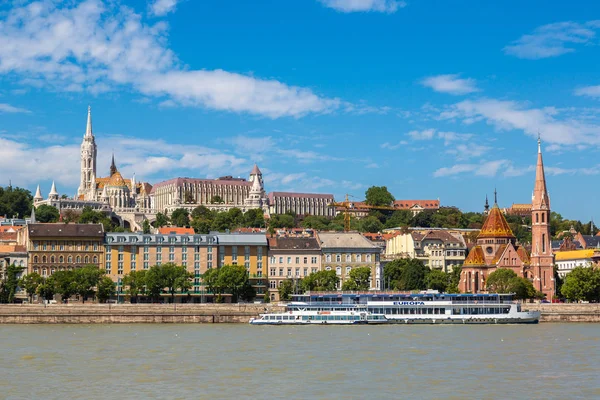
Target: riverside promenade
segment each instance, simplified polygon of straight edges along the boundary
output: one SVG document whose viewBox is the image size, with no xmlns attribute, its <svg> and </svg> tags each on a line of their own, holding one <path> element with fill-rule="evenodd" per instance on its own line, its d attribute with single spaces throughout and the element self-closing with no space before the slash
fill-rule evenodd
<svg viewBox="0 0 600 400">
<path fill-rule="evenodd" d="M 63 324 L 130 323 L 248 323 L 250 318 L 257 317 L 260 313 L 284 311 L 285 306 L 278 304 L 93 304 L 72 303 L 74 304 L 54 304 L 45 306 L 40 304 L 22 305 L 0 305 L 0 324 Z M 523 305 L 523 309 L 534 310 L 539 310 L 542 314 L 541 322 L 563 322 L 600 323 L 600 304 L 538 304 L 532 303 Z"/>
</svg>

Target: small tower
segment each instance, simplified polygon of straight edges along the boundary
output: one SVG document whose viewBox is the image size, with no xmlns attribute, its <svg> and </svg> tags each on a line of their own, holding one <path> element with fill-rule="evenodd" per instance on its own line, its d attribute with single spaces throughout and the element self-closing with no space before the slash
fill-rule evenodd
<svg viewBox="0 0 600 400">
<path fill-rule="evenodd" d="M 114 153 L 113 151 L 112 158 L 110 169 L 110 176 L 114 175 L 117 171 L 117 168 L 115 162 Z"/>
<path fill-rule="evenodd" d="M 51 200 L 58 200 L 59 196 L 59 194 L 57 191 L 56 186 L 54 180 L 51 188 L 48 199 Z"/>
<path fill-rule="evenodd" d="M 43 201 L 43 198 L 41 194 L 40 185 L 38 184 L 35 195 L 33 199 L 34 200 L 34 204 L 39 203 L 37 202 Z"/>
<path fill-rule="evenodd" d="M 484 215 L 488 215 L 489 214 L 489 210 L 490 206 L 489 205 L 487 193 L 486 195 L 484 209 Z"/>
<path fill-rule="evenodd" d="M 82 196 L 86 199 L 93 199 L 95 188 L 92 183 L 93 179 L 95 179 L 96 173 L 97 145 L 96 144 L 92 129 L 91 107 L 89 105 L 88 108 L 86 131 L 81 146 L 81 151 L 80 155 L 81 161 L 80 185 L 78 189 L 78 196 Z"/>
<path fill-rule="evenodd" d="M 250 189 L 249 196 L 245 201 L 246 205 L 252 208 L 261 208 L 266 207 L 267 203 L 266 198 L 266 194 L 264 190 L 262 175 L 261 171 L 256 164 L 255 164 L 250 174 L 249 181 L 253 183 Z"/>
<path fill-rule="evenodd" d="M 35 211 L 35 207 L 32 207 L 31 215 L 30 218 L 30 222 L 31 224 L 35 224 L 37 222 L 36 219 Z"/>
</svg>

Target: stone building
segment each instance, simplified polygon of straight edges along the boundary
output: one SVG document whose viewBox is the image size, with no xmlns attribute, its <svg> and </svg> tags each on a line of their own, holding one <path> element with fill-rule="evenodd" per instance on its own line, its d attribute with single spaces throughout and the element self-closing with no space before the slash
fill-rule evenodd
<svg viewBox="0 0 600 400">
<path fill-rule="evenodd" d="M 559 277 L 563 278 L 576 267 L 596 267 L 600 266 L 600 249 L 593 248 L 589 249 L 585 249 L 566 251 L 562 251 L 555 253 L 555 263 Z"/>
<path fill-rule="evenodd" d="M 536 169 L 536 177 L 532 201 L 532 247 L 531 256 L 523 246 L 516 244 L 516 239 L 496 201 L 490 211 L 478 236 L 476 246 L 472 249 L 464 263 L 459 287 L 462 292 L 480 293 L 486 290 L 486 278 L 498 268 L 506 268 L 511 269 L 519 276 L 527 278 L 532 282 L 535 289 L 545 294 L 549 300 L 555 295 L 555 285 L 553 273 L 554 257 L 551 246 L 550 237 L 550 201 L 547 191 L 541 149 L 541 143 L 538 138 L 538 153 Z"/>
<path fill-rule="evenodd" d="M 28 254 L 28 273 L 36 272 L 45 277 L 62 270 L 71 270 L 88 265 L 95 265 L 99 267 L 104 266 L 104 230 L 102 224 L 47 223 L 41 224 L 34 223 L 27 225 L 25 233 L 25 241 Z"/>
<path fill-rule="evenodd" d="M 178 208 L 185 208 L 191 211 L 201 205 L 220 211 L 226 211 L 232 208 L 239 208 L 243 211 L 259 208 L 267 210 L 267 202 L 262 173 L 256 164 L 250 173 L 249 180 L 227 176 L 215 179 L 175 178 L 155 184 L 151 193 L 153 207 L 160 211 L 169 213 Z"/>
<path fill-rule="evenodd" d="M 287 279 L 295 281 L 295 283 L 311 274 L 321 270 L 321 252 L 319 243 L 315 237 L 272 237 L 268 238 L 269 248 L 268 252 L 269 262 L 269 293 L 272 301 L 280 301 L 278 289 L 283 281 Z"/>
<path fill-rule="evenodd" d="M 289 192 L 270 192 L 268 198 L 269 210 L 270 214 L 284 214 L 287 212 L 292 212 L 300 216 L 305 215 L 324 216 L 332 219 L 336 213 L 335 208 L 330 206 L 335 200 L 332 194 L 293 193 Z"/>
<path fill-rule="evenodd" d="M 440 200 L 439 199 L 435 200 L 395 200 L 392 207 L 402 210 L 407 210 L 411 211 L 413 215 L 415 215 L 425 210 L 438 210 L 440 207 Z"/>
<path fill-rule="evenodd" d="M 339 284 L 339 288 L 348 277 L 352 268 L 361 267 L 369 267 L 371 270 L 371 279 L 370 290 L 379 290 L 381 287 L 381 281 L 383 276 L 380 263 L 380 248 L 373 244 L 359 233 L 353 232 L 318 232 L 317 237 L 322 253 L 321 258 L 322 270 L 334 270 L 340 279 Z"/>
</svg>

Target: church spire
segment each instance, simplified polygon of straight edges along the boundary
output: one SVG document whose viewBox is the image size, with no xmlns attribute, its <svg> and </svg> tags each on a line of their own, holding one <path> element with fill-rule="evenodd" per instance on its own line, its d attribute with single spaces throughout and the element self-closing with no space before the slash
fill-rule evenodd
<svg viewBox="0 0 600 400">
<path fill-rule="evenodd" d="M 34 202 L 43 200 L 43 198 L 41 194 L 40 185 L 38 184 L 34 198 Z"/>
<path fill-rule="evenodd" d="M 538 133 L 538 152 L 536 170 L 536 175 L 535 182 L 532 205 L 532 210 L 541 209 L 549 209 L 550 207 L 545 177 L 542 154 L 541 151 L 541 139 Z"/>
<path fill-rule="evenodd" d="M 117 172 L 117 168 L 115 162 L 114 153 L 113 151 L 112 158 L 110 169 L 110 176 L 111 176 Z"/>
<path fill-rule="evenodd" d="M 485 213 L 487 214 L 489 211 L 489 205 L 487 193 L 486 195 L 484 209 Z"/>
<path fill-rule="evenodd" d="M 93 136 L 92 127 L 91 108 L 91 106 L 88 106 L 88 110 L 87 121 L 85 137 Z"/>
</svg>

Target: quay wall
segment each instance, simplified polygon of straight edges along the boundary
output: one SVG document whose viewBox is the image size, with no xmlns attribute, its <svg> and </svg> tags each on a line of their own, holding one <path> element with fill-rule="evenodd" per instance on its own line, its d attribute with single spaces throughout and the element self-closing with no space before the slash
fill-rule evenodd
<svg viewBox="0 0 600 400">
<path fill-rule="evenodd" d="M 264 312 L 281 312 L 286 307 L 282 304 L 124 304 L 76 304 L 55 304 L 46 306 L 37 304 L 25 305 L 0 305 L 0 324 L 54 324 L 65 323 L 72 324 L 119 323 L 248 323 L 250 319 Z M 600 304 L 546 304 L 529 303 L 523 305 L 523 309 L 530 310 L 539 310 L 542 314 L 541 322 L 577 322 L 600 323 Z"/>
</svg>

